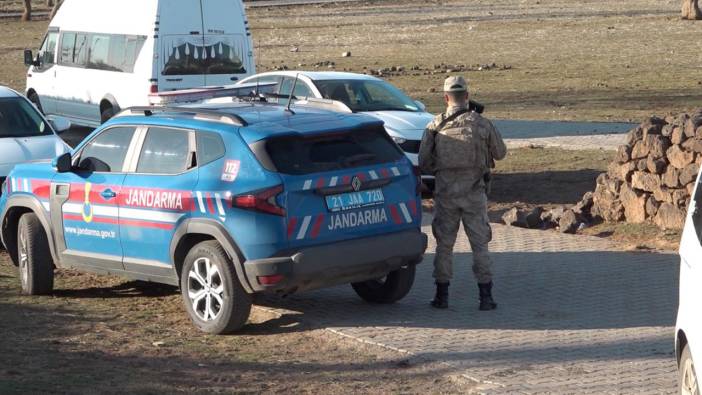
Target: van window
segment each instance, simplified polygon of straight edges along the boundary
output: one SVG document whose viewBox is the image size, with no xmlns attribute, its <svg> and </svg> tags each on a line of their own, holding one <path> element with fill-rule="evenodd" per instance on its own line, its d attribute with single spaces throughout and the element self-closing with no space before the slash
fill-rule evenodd
<svg viewBox="0 0 702 395">
<path fill-rule="evenodd" d="M 39 51 L 39 59 L 40 57 L 42 67 L 48 67 L 56 63 L 55 55 L 59 34 L 56 32 L 49 32 L 46 37 Z"/>
<path fill-rule="evenodd" d="M 123 166 L 127 151 L 133 136 L 135 129 L 134 127 L 114 127 L 103 131 L 86 145 L 80 156 L 79 167 L 80 170 L 100 172 L 122 172 Z"/>
<path fill-rule="evenodd" d="M 110 36 L 106 35 L 93 35 L 91 38 L 87 67 L 92 69 L 113 70 L 108 63 L 109 52 L 110 48 Z"/>
<path fill-rule="evenodd" d="M 141 151 L 137 168 L 137 173 L 166 174 L 179 174 L 191 167 L 188 159 L 191 158 L 191 153 L 189 141 L 190 132 L 183 130 L 155 127 L 151 127 L 148 131 Z"/>
<path fill-rule="evenodd" d="M 209 45 L 204 45 L 200 38 L 193 41 L 181 37 L 176 38 L 166 38 L 164 42 L 166 58 L 166 62 L 162 71 L 162 75 L 190 75 L 213 74 L 242 74 L 247 72 L 243 64 L 242 48 L 235 48 L 233 44 L 221 41 L 215 42 Z M 165 41 L 170 41 L 170 44 Z"/>
<path fill-rule="evenodd" d="M 328 133 L 320 135 L 308 136 L 295 135 L 276 137 L 266 141 L 266 150 L 277 171 L 285 174 L 298 175 L 338 170 L 398 161 L 403 158 L 403 154 L 386 133 L 381 125 L 373 128 L 351 130 L 341 133 Z"/>
<path fill-rule="evenodd" d="M 60 64 L 73 64 L 73 54 L 75 45 L 75 41 L 76 33 L 65 33 L 61 35 L 61 43 Z"/>
</svg>

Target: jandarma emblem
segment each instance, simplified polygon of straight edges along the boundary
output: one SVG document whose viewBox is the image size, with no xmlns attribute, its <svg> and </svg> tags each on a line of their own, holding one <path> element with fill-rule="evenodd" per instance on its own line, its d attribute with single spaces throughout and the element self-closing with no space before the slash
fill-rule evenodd
<svg viewBox="0 0 702 395">
<path fill-rule="evenodd" d="M 351 185 L 354 191 L 359 191 L 362 185 L 362 183 L 360 179 L 358 177 L 354 176 L 352 180 Z"/>
</svg>

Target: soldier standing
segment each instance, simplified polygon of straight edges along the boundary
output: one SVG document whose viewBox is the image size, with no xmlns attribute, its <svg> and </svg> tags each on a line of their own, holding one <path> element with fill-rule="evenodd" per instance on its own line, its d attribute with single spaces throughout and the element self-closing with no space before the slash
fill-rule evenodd
<svg viewBox="0 0 702 395">
<path fill-rule="evenodd" d="M 431 305 L 437 308 L 448 308 L 448 287 L 453 273 L 452 266 L 453 250 L 460 222 L 462 222 L 470 243 L 473 254 L 473 272 L 479 285 L 480 310 L 494 310 L 497 306 L 492 297 L 492 276 L 488 245 L 492 238 L 487 212 L 487 195 L 490 179 L 490 169 L 494 167 L 494 160 L 502 160 L 506 154 L 506 147 L 499 132 L 488 119 L 469 109 L 469 95 L 466 82 L 461 76 L 446 78 L 444 85 L 444 96 L 448 111 L 439 115 L 428 125 L 421 143 L 419 155 L 419 166 L 423 172 L 435 175 L 435 215 L 431 226 L 437 243 L 433 275 L 436 282 L 436 295 Z"/>
</svg>

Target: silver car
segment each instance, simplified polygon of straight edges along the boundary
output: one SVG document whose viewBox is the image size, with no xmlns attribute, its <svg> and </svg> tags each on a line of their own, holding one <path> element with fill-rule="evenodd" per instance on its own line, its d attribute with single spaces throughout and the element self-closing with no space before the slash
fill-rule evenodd
<svg viewBox="0 0 702 395">
<path fill-rule="evenodd" d="M 412 163 L 417 166 L 419 148 L 425 127 L 433 120 L 433 115 L 427 112 L 425 107 L 421 102 L 413 100 L 393 85 L 381 79 L 363 74 L 335 72 L 278 71 L 258 74 L 240 81 L 237 85 L 260 83 L 267 86 L 260 91 L 277 96 L 282 100 L 289 96 L 294 85 L 293 99 L 300 100 L 305 98 L 328 99 L 343 103 L 349 111 L 370 114 L 385 122 L 385 127 L 388 133 L 403 150 Z M 433 187 L 433 177 L 423 174 L 422 179 L 429 187 Z"/>
</svg>

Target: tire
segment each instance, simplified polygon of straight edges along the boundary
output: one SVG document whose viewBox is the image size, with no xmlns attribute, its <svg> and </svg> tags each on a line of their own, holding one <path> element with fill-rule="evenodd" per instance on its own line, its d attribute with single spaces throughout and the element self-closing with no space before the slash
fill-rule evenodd
<svg viewBox="0 0 702 395">
<path fill-rule="evenodd" d="M 18 247 L 18 265 L 20 274 L 21 290 L 23 294 L 30 295 L 42 295 L 51 293 L 53 290 L 54 278 L 54 264 L 49 249 L 48 239 L 46 233 L 37 216 L 33 213 L 27 213 L 20 218 L 18 226 L 18 235 L 17 239 Z"/>
<path fill-rule="evenodd" d="M 45 115 L 43 109 L 41 105 L 40 100 L 37 93 L 35 92 L 31 92 L 28 96 L 28 98 L 37 108 L 41 113 Z"/>
<path fill-rule="evenodd" d="M 363 282 L 351 284 L 355 292 L 364 300 L 370 303 L 385 304 L 393 303 L 402 299 L 408 294 L 413 285 L 415 276 L 416 266 L 412 264 L 389 273 L 385 278 L 370 280 Z"/>
<path fill-rule="evenodd" d="M 204 332 L 212 334 L 226 334 L 234 332 L 242 328 L 248 319 L 252 303 L 252 297 L 244 291 L 235 273 L 233 264 L 219 243 L 213 240 L 208 240 L 195 245 L 189 252 L 185 259 L 180 281 L 182 298 L 188 313 L 195 326 Z"/>
<path fill-rule="evenodd" d="M 682 353 L 679 366 L 679 389 L 678 394 L 687 395 L 700 395 L 699 381 L 697 379 L 692 358 L 689 347 L 689 345 L 686 345 Z"/>
<path fill-rule="evenodd" d="M 101 123 L 103 123 L 103 124 L 108 121 L 113 117 L 117 114 L 116 113 L 114 107 L 110 105 L 110 106 L 101 111 Z"/>
</svg>

